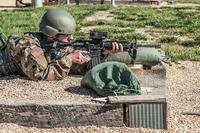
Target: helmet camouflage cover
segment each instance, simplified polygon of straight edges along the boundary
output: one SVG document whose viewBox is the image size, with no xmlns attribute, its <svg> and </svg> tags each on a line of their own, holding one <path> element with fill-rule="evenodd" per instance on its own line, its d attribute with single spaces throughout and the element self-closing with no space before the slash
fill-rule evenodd
<svg viewBox="0 0 200 133">
<path fill-rule="evenodd" d="M 46 35 L 50 36 L 54 36 L 58 34 L 71 34 L 75 31 L 76 25 L 75 21 L 72 15 L 65 11 L 66 10 L 56 9 L 49 9 L 42 17 L 39 26 L 41 32 L 42 32 Z"/>
</svg>

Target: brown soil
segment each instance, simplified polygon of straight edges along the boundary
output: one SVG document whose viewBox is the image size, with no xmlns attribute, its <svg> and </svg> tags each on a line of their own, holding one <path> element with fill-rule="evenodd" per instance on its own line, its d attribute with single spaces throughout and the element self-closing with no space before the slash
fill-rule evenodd
<svg viewBox="0 0 200 133">
<path fill-rule="evenodd" d="M 156 28 L 149 26 L 144 27 L 146 28 L 139 28 L 134 30 L 136 31 L 134 32 L 139 33 L 143 35 L 147 38 L 146 42 L 150 43 L 150 42 L 154 43 L 154 42 L 158 41 L 158 39 L 162 36 L 173 36 L 180 40 L 184 41 L 188 40 L 192 40 L 192 38 L 193 37 L 180 35 L 174 36 L 174 31 L 175 33 L 174 29 L 162 29 Z"/>
</svg>

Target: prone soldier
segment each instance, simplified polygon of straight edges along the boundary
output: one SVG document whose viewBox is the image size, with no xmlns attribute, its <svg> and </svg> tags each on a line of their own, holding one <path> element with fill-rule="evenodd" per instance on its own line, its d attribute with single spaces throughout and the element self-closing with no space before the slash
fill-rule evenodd
<svg viewBox="0 0 200 133">
<path fill-rule="evenodd" d="M 49 9 L 42 17 L 39 26 L 41 32 L 35 33 L 28 33 L 21 37 L 16 37 L 10 36 L 8 40 L 8 51 L 10 56 L 16 63 L 26 76 L 33 80 L 59 80 L 65 78 L 69 73 L 74 74 L 85 74 L 91 67 L 91 59 L 87 51 L 83 50 L 76 50 L 70 46 L 47 49 L 49 48 L 44 49 L 42 46 L 48 43 L 57 41 L 62 42 L 71 42 L 73 39 L 73 34 L 75 30 L 76 26 L 75 20 L 71 14 L 63 10 L 59 9 Z M 123 51 L 123 46 L 113 41 L 112 46 L 112 50 L 103 50 L 103 54 L 115 53 Z"/>
</svg>

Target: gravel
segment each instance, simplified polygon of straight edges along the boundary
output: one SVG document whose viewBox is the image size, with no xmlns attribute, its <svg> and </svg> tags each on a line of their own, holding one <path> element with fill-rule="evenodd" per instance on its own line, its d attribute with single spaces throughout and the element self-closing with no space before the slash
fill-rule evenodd
<svg viewBox="0 0 200 133">
<path fill-rule="evenodd" d="M 80 82 L 82 78 L 82 76 L 71 76 L 59 81 L 33 81 L 29 80 L 25 77 L 15 76 L 11 76 L 13 77 L 1 77 L 0 80 L 0 100 L 3 101 L 18 99 L 16 100 L 25 99 L 30 101 L 33 100 L 40 100 L 40 101 L 48 99 L 49 100 L 57 100 L 69 99 L 72 101 L 82 100 L 87 101 L 91 101 L 91 97 L 96 97 L 96 94 L 91 90 L 83 88 L 80 87 Z"/>
<path fill-rule="evenodd" d="M 168 130 L 147 129 L 141 128 L 117 127 L 107 127 L 103 126 L 99 127 L 95 126 L 85 126 L 65 128 L 58 128 L 46 129 L 31 127 L 25 127 L 12 123 L 0 123 L 0 133 L 56 133 L 75 133 L 79 132 L 88 133 L 98 132 L 99 133 L 122 133 L 126 132 L 143 133 L 157 133 L 161 132 L 168 133 L 166 132 L 175 133 L 173 132 L 181 133 L 185 132 L 196 133 L 200 133 L 200 117 L 193 115 L 182 115 L 181 112 L 200 112 L 200 62 L 195 62 L 185 61 L 178 64 L 171 66 L 166 65 L 167 72 L 168 92 Z M 95 93 L 90 90 L 78 88 L 80 84 L 81 76 L 76 76 L 68 77 L 61 81 L 42 81 L 36 82 L 17 76 L 11 77 L 0 77 L 0 101 L 14 99 L 23 99 L 32 100 L 36 99 L 41 100 L 49 99 L 56 100 L 68 99 L 75 100 L 82 99 L 80 100 L 90 101 L 92 97 L 97 97 Z M 8 6 L 6 5 L 15 6 L 15 0 L 1 0 L 0 6 Z M 197 4 L 178 4 L 174 5 L 167 5 L 172 7 L 177 6 L 200 6 Z M 166 3 L 156 7 L 166 6 Z M 25 2 L 30 2 L 30 0 L 25 0 Z M 0 8 L 1 10 L 6 8 Z"/>
<path fill-rule="evenodd" d="M 65 128 L 58 128 L 46 129 L 31 127 L 26 127 L 20 126 L 16 124 L 10 123 L 0 123 L 0 132 L 3 133 L 36 133 L 45 133 L 47 132 L 52 133 L 57 132 L 55 133 L 64 132 L 68 133 L 85 132 L 95 132 L 118 133 L 130 132 L 139 133 L 145 133 L 174 132 L 178 132 L 182 133 L 185 132 L 196 133 L 200 132 L 200 117 L 193 115 L 182 115 L 183 112 L 200 112 L 200 88 L 199 90 L 200 82 L 200 62 L 195 62 L 185 61 L 178 64 L 174 64 L 171 66 L 166 65 L 167 74 L 168 92 L 168 130 L 148 129 L 140 128 L 118 127 L 110 127 L 100 126 L 102 127 L 94 126 L 84 126 Z M 65 98 L 69 98 L 73 100 L 82 99 L 90 101 L 92 97 L 96 97 L 95 93 L 90 90 L 84 89 L 80 89 L 79 85 L 80 85 L 81 76 L 71 76 L 61 81 L 41 81 L 37 82 L 28 80 L 28 79 L 17 76 L 11 77 L 4 77 L 0 78 L 0 100 L 7 100 L 15 98 L 19 99 L 24 98 L 31 100 L 37 98 L 43 100 L 47 98 L 52 100 L 56 99 L 57 100 Z"/>
</svg>

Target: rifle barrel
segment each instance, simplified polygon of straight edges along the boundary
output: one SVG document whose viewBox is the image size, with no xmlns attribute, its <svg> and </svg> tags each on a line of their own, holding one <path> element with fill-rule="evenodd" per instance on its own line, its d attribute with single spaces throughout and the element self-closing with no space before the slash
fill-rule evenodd
<svg viewBox="0 0 200 133">
<path fill-rule="evenodd" d="M 121 41 L 123 42 L 117 41 L 115 42 L 122 44 L 124 49 L 130 49 L 132 47 L 136 47 L 134 48 L 141 47 L 145 47 L 152 48 L 150 47 L 155 48 L 161 48 L 161 45 L 155 44 L 138 44 L 125 42 Z M 105 41 L 104 43 L 103 41 L 103 46 L 106 48 L 112 49 L 112 42 L 114 41 Z"/>
<path fill-rule="evenodd" d="M 87 40 L 81 40 L 83 41 L 67 42 L 57 42 L 49 43 L 42 46 L 45 47 L 62 47 L 69 46 L 82 47 L 86 47 L 86 42 L 90 42 Z M 125 42 L 115 41 L 118 43 L 122 44 L 124 49 L 129 49 L 133 47 L 137 48 L 140 47 L 157 48 L 161 48 L 161 45 L 153 44 L 138 44 Z M 102 47 L 106 48 L 107 49 L 112 49 L 113 46 L 112 45 L 113 41 L 103 41 L 102 43 Z"/>
</svg>

